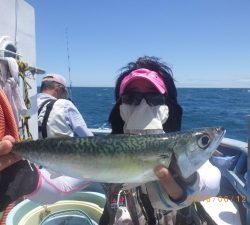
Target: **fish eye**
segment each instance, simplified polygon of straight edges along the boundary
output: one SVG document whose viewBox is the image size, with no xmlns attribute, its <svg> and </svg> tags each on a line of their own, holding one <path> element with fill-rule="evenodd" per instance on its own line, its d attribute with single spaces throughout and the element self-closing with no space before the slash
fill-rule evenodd
<svg viewBox="0 0 250 225">
<path fill-rule="evenodd" d="M 204 134 L 199 137 L 198 138 L 197 143 L 200 148 L 205 149 L 210 143 L 210 136 L 208 134 Z"/>
</svg>

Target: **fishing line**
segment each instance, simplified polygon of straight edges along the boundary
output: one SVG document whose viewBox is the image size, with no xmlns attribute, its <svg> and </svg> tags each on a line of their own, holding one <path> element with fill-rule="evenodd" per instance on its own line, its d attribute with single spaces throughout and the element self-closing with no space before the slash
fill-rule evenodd
<svg viewBox="0 0 250 225">
<path fill-rule="evenodd" d="M 68 33 L 68 29 L 66 26 L 65 33 L 66 39 L 67 55 L 68 70 L 69 84 L 69 96 L 70 100 L 74 100 L 72 98 L 72 88 L 71 73 L 70 60 L 69 45 Z"/>
</svg>

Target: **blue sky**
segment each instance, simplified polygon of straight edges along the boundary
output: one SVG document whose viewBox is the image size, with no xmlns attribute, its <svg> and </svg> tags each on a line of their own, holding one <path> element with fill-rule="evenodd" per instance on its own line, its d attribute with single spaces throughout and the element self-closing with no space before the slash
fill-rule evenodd
<svg viewBox="0 0 250 225">
<path fill-rule="evenodd" d="M 246 0 L 170 0 L 83 0 L 79 1 L 67 0 L 27 0 L 35 8 L 36 18 L 36 38 L 37 66 L 49 72 L 63 73 L 68 79 L 68 69 L 66 31 L 68 28 L 69 53 L 70 57 L 71 79 L 73 86 L 82 86 L 113 87 L 120 68 L 139 57 L 146 55 L 159 57 L 172 68 L 177 87 L 243 87 L 250 88 L 250 1 Z"/>
</svg>

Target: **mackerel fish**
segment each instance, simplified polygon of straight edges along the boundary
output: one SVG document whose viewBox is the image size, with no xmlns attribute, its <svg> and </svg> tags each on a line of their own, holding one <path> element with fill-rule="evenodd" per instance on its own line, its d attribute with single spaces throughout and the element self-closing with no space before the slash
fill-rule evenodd
<svg viewBox="0 0 250 225">
<path fill-rule="evenodd" d="M 25 141 L 14 144 L 13 151 L 28 160 L 32 162 L 59 173 L 77 178 L 89 180 L 96 182 L 115 183 L 145 183 L 150 181 L 157 180 L 153 170 L 155 166 L 162 164 L 167 167 L 169 166 L 173 155 L 175 156 L 177 164 L 182 174 L 185 178 L 191 175 L 207 161 L 220 143 L 225 133 L 225 129 L 221 127 L 214 127 L 210 128 L 204 128 L 181 132 L 177 132 L 162 134 L 140 135 L 130 135 L 124 134 L 120 135 L 108 135 L 79 138 L 50 138 L 33 141 Z"/>
</svg>

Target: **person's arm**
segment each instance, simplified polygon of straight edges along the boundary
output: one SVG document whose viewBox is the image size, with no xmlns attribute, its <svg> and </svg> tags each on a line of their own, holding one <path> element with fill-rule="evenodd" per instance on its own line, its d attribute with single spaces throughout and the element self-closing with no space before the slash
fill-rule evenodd
<svg viewBox="0 0 250 225">
<path fill-rule="evenodd" d="M 67 100 L 65 102 L 65 109 L 64 107 L 65 112 L 66 120 L 69 124 L 69 125 L 75 134 L 77 136 L 82 137 L 89 136 L 93 136 L 92 132 L 89 130 L 82 116 L 78 110 L 74 105 L 73 103 Z"/>
<path fill-rule="evenodd" d="M 190 189 L 189 188 L 190 193 L 187 200 L 189 202 L 201 201 L 209 198 L 217 196 L 220 190 L 220 186 L 221 174 L 219 169 L 211 164 L 209 160 L 199 168 L 197 172 L 198 173 L 198 177 L 197 182 L 192 185 Z"/>
<path fill-rule="evenodd" d="M 146 184 L 147 191 L 152 204 L 154 208 L 166 210 L 179 209 L 185 207 L 189 205 L 195 201 L 200 201 L 217 195 L 219 191 L 221 174 L 217 167 L 214 167 L 208 160 L 192 177 L 181 185 L 177 183 L 168 169 L 161 167 L 157 170 L 156 168 L 156 175 L 158 175 L 159 181 L 150 182 Z M 209 176 L 207 175 L 209 170 Z"/>
<path fill-rule="evenodd" d="M 62 175 L 58 175 L 58 174 L 43 168 L 44 169 L 38 169 L 39 177 L 39 179 L 36 188 L 32 193 L 25 197 L 40 204 L 50 204 L 63 199 L 69 195 L 75 192 L 83 189 L 88 186 L 90 182 L 67 176 Z"/>
</svg>

